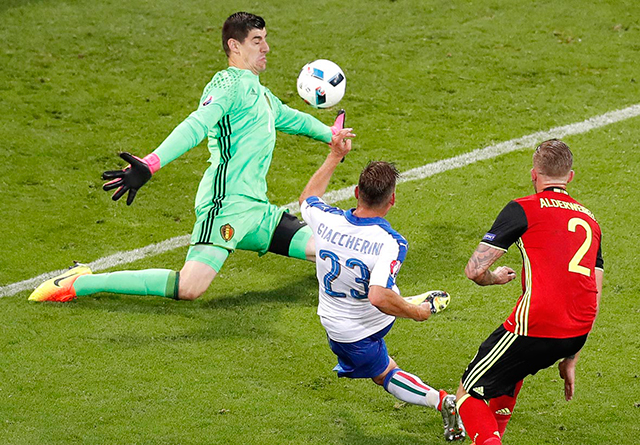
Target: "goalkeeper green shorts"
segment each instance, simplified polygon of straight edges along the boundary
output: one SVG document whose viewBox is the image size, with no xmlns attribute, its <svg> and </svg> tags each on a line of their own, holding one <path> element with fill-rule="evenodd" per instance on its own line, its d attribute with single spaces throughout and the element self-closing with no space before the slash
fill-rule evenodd
<svg viewBox="0 0 640 445">
<path fill-rule="evenodd" d="M 191 245 L 206 244 L 222 247 L 230 252 L 237 249 L 253 251 L 262 255 L 268 251 L 274 231 L 280 222 L 285 210 L 267 202 L 256 201 L 241 197 L 226 197 L 222 204 L 209 204 L 196 209 L 196 221 L 191 239 Z"/>
<path fill-rule="evenodd" d="M 186 261 L 196 261 L 209 265 L 218 273 L 230 252 L 236 249 L 253 251 L 261 255 L 269 252 L 300 259 L 306 259 L 306 247 L 312 235 L 311 230 L 304 222 L 280 208 L 267 202 L 261 202 L 239 197 L 232 199 L 227 198 L 222 206 L 208 205 L 196 209 L 196 221 L 191 239 L 191 246 L 187 255 Z"/>
</svg>

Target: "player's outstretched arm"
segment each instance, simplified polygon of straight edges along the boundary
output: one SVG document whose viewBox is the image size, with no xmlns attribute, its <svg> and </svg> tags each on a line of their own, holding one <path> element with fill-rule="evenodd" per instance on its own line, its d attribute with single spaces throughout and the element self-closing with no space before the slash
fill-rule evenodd
<svg viewBox="0 0 640 445">
<path fill-rule="evenodd" d="M 316 171 L 307 184 L 299 199 L 301 205 L 308 197 L 313 196 L 321 197 L 325 192 L 331 178 L 335 170 L 341 161 L 351 149 L 351 138 L 355 137 L 351 128 L 344 128 L 333 135 L 330 144 L 331 150 L 321 167 Z"/>
<path fill-rule="evenodd" d="M 122 170 L 105 171 L 101 177 L 108 182 L 102 186 L 105 191 L 117 189 L 111 198 L 115 201 L 120 199 L 128 190 L 127 205 L 131 205 L 138 191 L 160 168 L 176 159 L 200 143 L 204 138 L 208 130 L 208 126 L 204 124 L 207 120 L 211 121 L 219 118 L 220 107 L 216 106 L 208 109 L 201 107 L 178 125 L 156 150 L 142 159 L 125 152 L 119 156 L 130 164 Z"/>
<path fill-rule="evenodd" d="M 502 250 L 494 248 L 485 244 L 481 243 L 473 254 L 465 268 L 465 273 L 467 277 L 481 286 L 499 284 L 506 284 L 515 278 L 516 274 L 514 270 L 506 266 L 501 266 L 492 271 L 489 269 L 505 252 Z"/>
</svg>

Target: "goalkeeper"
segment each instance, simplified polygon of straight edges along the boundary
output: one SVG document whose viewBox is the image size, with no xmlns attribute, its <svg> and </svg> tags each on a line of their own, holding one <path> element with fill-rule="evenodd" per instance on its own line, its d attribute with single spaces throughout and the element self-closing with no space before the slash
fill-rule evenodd
<svg viewBox="0 0 640 445">
<path fill-rule="evenodd" d="M 313 117 L 287 107 L 265 87 L 260 84 L 258 75 L 266 69 L 266 55 L 269 51 L 264 19 L 253 14 L 239 12 L 230 16 L 222 27 L 222 43 L 228 58 L 229 68 L 217 73 L 205 88 L 198 108 L 177 127 L 155 151 L 141 159 L 124 152 L 120 156 L 131 165 L 122 170 L 104 172 L 105 190 L 116 190 L 112 199 L 117 200 L 127 193 L 127 205 L 132 203 L 139 188 L 147 182 L 155 172 L 199 144 L 207 136 L 211 163 L 198 187 L 195 205 L 196 220 L 185 264 L 179 272 L 163 269 L 118 272 L 92 275 L 89 267 L 78 265 L 62 275 L 40 285 L 28 299 L 37 301 L 68 301 L 80 296 L 101 292 L 141 295 L 153 295 L 193 301 L 204 293 L 223 265 L 229 254 L 236 249 L 255 251 L 261 254 L 268 252 L 311 261 L 315 260 L 315 246 L 310 229 L 300 220 L 268 202 L 266 177 L 271 161 L 276 139 L 276 130 L 291 134 L 304 135 L 329 144 L 332 135 L 343 127 L 344 115 L 340 113 L 333 127 L 328 127 Z"/>
</svg>

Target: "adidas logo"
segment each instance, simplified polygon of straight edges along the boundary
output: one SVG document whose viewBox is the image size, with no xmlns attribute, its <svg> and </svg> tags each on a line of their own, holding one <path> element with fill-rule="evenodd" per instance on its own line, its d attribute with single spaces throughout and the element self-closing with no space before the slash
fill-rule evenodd
<svg viewBox="0 0 640 445">
<path fill-rule="evenodd" d="M 511 415 L 513 413 L 507 408 L 503 408 L 496 411 L 495 410 L 495 414 L 507 416 Z"/>
<path fill-rule="evenodd" d="M 257 97 L 258 94 L 254 88 L 252 87 L 249 93 L 249 94 L 254 95 L 256 95 Z"/>
<path fill-rule="evenodd" d="M 482 396 L 484 396 L 484 387 L 482 386 L 477 386 L 479 387 L 474 387 L 473 390 L 475 392 L 479 395 Z"/>
</svg>

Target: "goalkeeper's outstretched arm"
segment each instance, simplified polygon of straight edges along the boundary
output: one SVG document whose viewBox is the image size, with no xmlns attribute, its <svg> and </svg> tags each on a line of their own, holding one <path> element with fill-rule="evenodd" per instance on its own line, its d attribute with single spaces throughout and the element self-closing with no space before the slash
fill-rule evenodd
<svg viewBox="0 0 640 445">
<path fill-rule="evenodd" d="M 277 130 L 290 134 L 307 136 L 314 139 L 328 143 L 332 142 L 330 138 L 344 128 L 344 122 L 345 112 L 341 109 L 332 126 L 327 126 L 314 117 L 310 115 L 291 108 L 284 104 L 275 96 L 271 94 L 271 100 L 274 104 L 276 113 L 275 118 L 275 126 Z"/>
<path fill-rule="evenodd" d="M 208 133 L 209 126 L 208 122 L 217 123 L 223 114 L 225 109 L 217 104 L 211 104 L 207 107 L 201 107 L 195 111 L 174 129 L 170 135 L 150 154 L 141 159 L 128 153 L 121 153 L 120 157 L 129 163 L 123 170 L 104 171 L 102 178 L 109 181 L 102 186 L 105 191 L 117 189 L 112 198 L 115 202 L 128 192 L 127 205 L 131 205 L 138 191 L 158 170 L 187 152 L 199 144 Z"/>
</svg>

